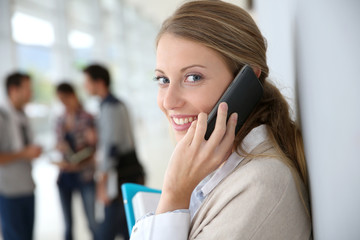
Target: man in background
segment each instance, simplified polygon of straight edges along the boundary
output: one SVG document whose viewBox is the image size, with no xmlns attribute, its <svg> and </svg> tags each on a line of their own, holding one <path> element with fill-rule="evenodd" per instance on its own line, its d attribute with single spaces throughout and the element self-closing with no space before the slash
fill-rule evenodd
<svg viewBox="0 0 360 240">
<path fill-rule="evenodd" d="M 6 77 L 6 89 L 9 102 L 7 106 L 0 108 L 0 210 L 0 216 L 2 228 L 3 240 L 27 240 L 33 239 L 34 213 L 34 190 L 35 186 L 31 175 L 32 167 L 31 161 L 41 155 L 41 148 L 33 144 L 29 121 L 24 112 L 25 105 L 30 101 L 32 96 L 31 85 L 31 81 L 30 76 L 22 73 L 16 72 Z"/>
<path fill-rule="evenodd" d="M 129 239 L 129 234 L 127 230 L 126 220 L 122 201 L 118 186 L 117 166 L 120 154 L 134 151 L 134 144 L 128 115 L 124 104 L 111 93 L 110 88 L 111 81 L 109 71 L 103 66 L 94 64 L 87 67 L 83 70 L 85 77 L 85 85 L 88 92 L 92 95 L 98 96 L 102 99 L 98 124 L 98 136 L 97 159 L 98 163 L 97 176 L 97 199 L 105 206 L 104 211 L 104 219 L 100 226 L 99 233 L 100 240 L 113 240 L 118 234 L 122 235 L 124 239 Z"/>
</svg>

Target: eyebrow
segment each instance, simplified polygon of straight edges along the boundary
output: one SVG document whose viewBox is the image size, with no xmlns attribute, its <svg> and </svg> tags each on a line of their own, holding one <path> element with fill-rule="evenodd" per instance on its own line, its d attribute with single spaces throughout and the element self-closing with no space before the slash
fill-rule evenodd
<svg viewBox="0 0 360 240">
<path fill-rule="evenodd" d="M 182 72 L 183 72 L 188 69 L 191 68 L 195 67 L 206 68 L 205 66 L 197 64 L 192 64 L 194 65 L 190 65 L 185 67 L 180 70 Z M 165 72 L 159 69 L 156 69 L 154 70 L 162 73 L 163 73 Z"/>
</svg>

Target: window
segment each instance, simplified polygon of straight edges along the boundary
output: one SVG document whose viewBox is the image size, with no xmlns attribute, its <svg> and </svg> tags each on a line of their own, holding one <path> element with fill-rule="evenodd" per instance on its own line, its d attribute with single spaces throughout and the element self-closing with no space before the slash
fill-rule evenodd
<svg viewBox="0 0 360 240">
<path fill-rule="evenodd" d="M 44 46 L 48 47 L 53 45 L 55 37 L 54 36 L 54 30 L 52 25 L 47 21 L 19 12 L 15 12 L 15 13 L 12 19 L 13 38 L 16 42 L 20 44 L 31 45 Z"/>
<path fill-rule="evenodd" d="M 76 30 L 72 30 L 69 34 L 68 39 L 70 47 L 75 48 L 91 48 L 94 44 L 94 39 L 90 34 Z"/>
</svg>

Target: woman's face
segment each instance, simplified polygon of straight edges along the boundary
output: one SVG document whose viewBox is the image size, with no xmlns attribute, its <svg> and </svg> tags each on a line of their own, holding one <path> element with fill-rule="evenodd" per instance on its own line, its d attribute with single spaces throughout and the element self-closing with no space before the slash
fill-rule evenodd
<svg viewBox="0 0 360 240">
<path fill-rule="evenodd" d="M 155 74 L 159 84 L 159 88 L 157 102 L 160 108 L 164 113 L 170 122 L 175 134 L 176 140 L 179 141 L 186 133 L 191 124 L 200 112 L 204 112 L 208 114 L 212 109 L 222 94 L 233 79 L 233 75 L 220 55 L 213 50 L 199 43 L 176 36 L 176 35 L 166 33 L 159 39 L 157 50 L 157 64 Z"/>
<path fill-rule="evenodd" d="M 68 111 L 72 111 L 76 110 L 77 104 L 77 99 L 75 95 L 71 94 L 68 94 L 59 92 L 58 91 L 57 96 L 60 101 L 64 106 L 67 112 Z"/>
</svg>

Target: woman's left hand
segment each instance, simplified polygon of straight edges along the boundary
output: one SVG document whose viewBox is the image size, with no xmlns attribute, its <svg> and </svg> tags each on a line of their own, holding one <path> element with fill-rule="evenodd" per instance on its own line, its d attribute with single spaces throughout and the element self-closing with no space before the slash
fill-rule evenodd
<svg viewBox="0 0 360 240">
<path fill-rule="evenodd" d="M 60 162 L 54 162 L 53 164 L 57 165 L 61 171 L 68 172 L 75 172 L 79 170 L 79 168 L 77 164 L 73 164 L 69 163 L 64 160 Z"/>
<path fill-rule="evenodd" d="M 192 123 L 186 134 L 178 143 L 172 155 L 165 175 L 161 198 L 156 213 L 158 214 L 179 209 L 188 209 L 190 201 L 191 194 L 195 187 L 209 174 L 218 168 L 228 157 L 231 153 L 235 135 L 235 129 L 237 121 L 237 114 L 233 113 L 230 117 L 228 123 L 226 123 L 227 113 L 228 108 L 226 103 L 220 103 L 218 110 L 215 129 L 207 142 L 204 138 L 207 127 L 207 115 L 204 113 L 200 113 L 197 120 Z"/>
</svg>

